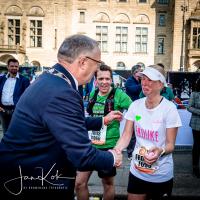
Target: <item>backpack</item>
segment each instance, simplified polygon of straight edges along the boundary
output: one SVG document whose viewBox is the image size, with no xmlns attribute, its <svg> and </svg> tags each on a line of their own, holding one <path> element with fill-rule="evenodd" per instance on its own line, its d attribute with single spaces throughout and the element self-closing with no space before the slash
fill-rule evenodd
<svg viewBox="0 0 200 200">
<path fill-rule="evenodd" d="M 104 110 L 104 116 L 106 116 L 110 111 L 114 110 L 114 97 L 116 90 L 116 88 L 112 88 L 112 89 L 109 94 L 106 100 Z M 98 87 L 97 90 L 96 88 L 93 96 L 89 101 L 87 107 L 87 111 L 89 115 L 93 116 L 93 110 L 92 110 L 95 103 L 96 103 L 97 97 L 99 91 Z"/>
</svg>

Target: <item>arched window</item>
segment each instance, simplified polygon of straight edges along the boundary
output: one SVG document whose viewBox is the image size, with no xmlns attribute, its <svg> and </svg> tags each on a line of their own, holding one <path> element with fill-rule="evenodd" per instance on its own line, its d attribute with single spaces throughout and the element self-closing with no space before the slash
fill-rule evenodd
<svg viewBox="0 0 200 200">
<path fill-rule="evenodd" d="M 128 15 L 124 14 L 125 13 L 122 13 L 118 14 L 115 18 L 114 23 L 124 23 L 122 24 L 126 23 L 129 24 L 130 23 L 130 19 L 129 19 Z"/>
<path fill-rule="evenodd" d="M 133 23 L 138 24 L 150 24 L 150 21 L 148 16 L 144 14 L 141 14 L 139 15 L 135 18 Z"/>
<path fill-rule="evenodd" d="M 13 59 L 16 58 L 9 54 L 5 54 L 1 56 L 0 59 L 1 62 L 6 63 L 7 66 L 7 62 L 9 59 Z"/>
<path fill-rule="evenodd" d="M 117 62 L 117 69 L 125 69 L 126 67 L 124 63 L 125 62 L 119 61 L 121 62 Z"/>
<path fill-rule="evenodd" d="M 37 71 L 40 71 L 41 69 L 41 65 L 39 61 L 35 61 L 35 60 L 31 62 L 31 66 L 37 67 Z"/>
<path fill-rule="evenodd" d="M 140 65 L 143 70 L 145 69 L 145 64 L 141 62 L 138 62 L 137 65 Z"/>
<path fill-rule="evenodd" d="M 6 11 L 5 15 L 16 16 L 22 16 L 23 15 L 22 12 L 21 8 L 15 5 L 11 5 L 13 6 L 8 7 Z"/>
<path fill-rule="evenodd" d="M 45 14 L 42 8 L 38 6 L 34 6 L 32 7 L 31 7 L 27 15 L 28 16 L 32 17 L 30 21 L 30 47 L 42 47 L 43 28 L 43 22 L 41 18 L 45 16 Z"/>
<path fill-rule="evenodd" d="M 193 67 L 194 66 L 196 70 L 194 71 L 199 72 L 200 72 L 200 60 L 197 60 L 197 61 L 193 63 Z"/>
<path fill-rule="evenodd" d="M 94 19 L 93 22 L 106 23 L 110 23 L 110 19 L 108 15 L 105 13 L 101 12 L 97 14 Z"/>
<path fill-rule="evenodd" d="M 9 16 L 8 19 L 8 44 L 9 46 L 16 45 L 20 45 L 21 37 L 21 16 L 23 15 L 22 10 L 21 8 L 15 5 L 12 5 L 7 8 L 5 15 Z M 10 17 L 11 15 L 11 19 Z"/>
<path fill-rule="evenodd" d="M 27 16 L 31 16 L 44 17 L 45 16 L 44 12 L 41 7 L 37 6 L 32 6 L 34 7 L 31 7 L 29 11 Z"/>
<path fill-rule="evenodd" d="M 110 19 L 108 15 L 105 13 L 101 12 L 97 14 L 94 19 L 93 22 L 98 23 L 97 25 L 96 23 L 96 40 L 98 41 L 100 49 L 101 49 L 101 52 L 107 52 L 108 50 L 108 25 L 105 23 L 110 23 Z"/>
</svg>

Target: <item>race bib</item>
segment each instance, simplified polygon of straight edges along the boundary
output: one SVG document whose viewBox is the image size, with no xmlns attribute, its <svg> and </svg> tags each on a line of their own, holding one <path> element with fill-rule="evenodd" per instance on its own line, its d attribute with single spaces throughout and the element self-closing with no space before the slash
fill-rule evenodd
<svg viewBox="0 0 200 200">
<path fill-rule="evenodd" d="M 134 150 L 134 157 L 133 162 L 132 162 L 134 166 L 133 167 L 143 173 L 150 174 L 156 173 L 154 172 L 159 169 L 158 168 L 158 167 L 156 162 L 151 165 L 150 165 L 146 163 L 145 164 L 144 158 L 145 152 L 146 154 L 148 150 L 145 147 L 141 146 L 143 147 L 139 147 Z"/>
<path fill-rule="evenodd" d="M 92 144 L 101 145 L 105 144 L 106 140 L 106 138 L 107 126 L 104 125 L 101 129 L 100 131 L 88 131 L 89 137 L 92 143 Z"/>
</svg>

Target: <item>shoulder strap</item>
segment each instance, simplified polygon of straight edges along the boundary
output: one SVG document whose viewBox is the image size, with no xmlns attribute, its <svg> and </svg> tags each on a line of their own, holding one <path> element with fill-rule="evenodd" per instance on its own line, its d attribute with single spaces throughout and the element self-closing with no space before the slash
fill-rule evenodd
<svg viewBox="0 0 200 200">
<path fill-rule="evenodd" d="M 104 111 L 104 117 L 106 115 L 113 110 L 114 110 L 114 97 L 116 90 L 116 89 L 117 88 L 113 87 L 106 100 Z"/>
<path fill-rule="evenodd" d="M 107 98 L 105 103 L 104 112 L 104 116 L 108 114 L 110 111 L 114 110 L 114 97 L 116 90 L 116 88 L 112 88 L 112 89 Z M 97 94 L 98 96 L 99 89 L 96 89 L 93 96 L 89 101 L 87 107 L 87 111 L 89 115 L 93 116 L 93 110 L 92 110 L 95 103 L 97 99 Z"/>
<path fill-rule="evenodd" d="M 95 103 L 97 99 L 97 95 L 98 95 L 99 90 L 97 87 L 97 90 L 96 88 L 93 96 L 89 101 L 87 105 L 87 111 L 89 115 L 93 116 L 93 110 L 92 110 Z"/>
</svg>

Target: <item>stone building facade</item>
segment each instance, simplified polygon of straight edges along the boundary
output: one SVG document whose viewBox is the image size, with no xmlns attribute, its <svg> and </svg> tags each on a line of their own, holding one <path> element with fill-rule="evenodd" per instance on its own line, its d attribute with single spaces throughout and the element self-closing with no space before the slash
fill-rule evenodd
<svg viewBox="0 0 200 200">
<path fill-rule="evenodd" d="M 175 0 L 174 6 L 174 10 L 173 33 L 173 38 L 172 55 L 173 53 L 172 60 L 172 64 L 175 68 L 173 69 L 178 69 L 178 67 L 183 67 L 184 72 L 185 71 L 200 71 L 200 1 L 198 0 Z M 181 59 L 182 57 L 182 65 L 181 64 Z M 182 52 L 182 56 L 181 57 L 181 52 Z"/>
<path fill-rule="evenodd" d="M 114 69 L 129 69 L 135 64 L 139 63 L 145 66 L 155 63 L 162 63 L 166 66 L 166 70 L 170 70 L 177 71 L 181 70 L 188 71 L 194 71 L 200 68 L 200 5 L 199 0 L 95 0 L 0 0 L 0 61 L 5 62 L 11 57 L 19 58 L 20 64 L 26 65 L 30 64 L 36 66 L 52 66 L 57 60 L 57 52 L 60 45 L 65 37 L 74 34 L 85 34 L 97 40 L 102 52 L 102 60 L 104 61 Z"/>
</svg>

